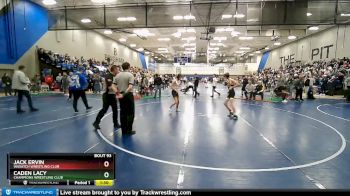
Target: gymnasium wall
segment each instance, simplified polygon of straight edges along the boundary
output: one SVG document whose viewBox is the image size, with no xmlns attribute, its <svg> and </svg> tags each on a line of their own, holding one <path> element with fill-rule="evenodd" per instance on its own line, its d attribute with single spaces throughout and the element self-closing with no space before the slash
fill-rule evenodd
<svg viewBox="0 0 350 196">
<path fill-rule="evenodd" d="M 213 74 L 222 75 L 227 72 L 231 75 L 246 75 L 257 71 L 258 65 L 257 63 L 246 63 L 230 65 L 226 64 L 220 64 L 213 66 L 209 66 L 206 64 L 192 64 L 190 63 L 185 66 L 181 66 L 178 64 L 158 64 L 158 68 L 157 73 L 162 74 L 178 74 L 180 73 L 184 75 L 192 75 L 196 73 L 199 75 L 215 75 Z"/>
<path fill-rule="evenodd" d="M 266 65 L 268 67 L 278 68 L 282 65 L 283 66 L 291 62 L 302 61 L 300 62 L 305 63 L 310 62 L 318 60 L 330 60 L 336 58 L 350 57 L 350 25 L 339 25 L 331 28 L 309 36 L 299 40 L 295 41 L 271 51 L 268 59 Z"/>
</svg>

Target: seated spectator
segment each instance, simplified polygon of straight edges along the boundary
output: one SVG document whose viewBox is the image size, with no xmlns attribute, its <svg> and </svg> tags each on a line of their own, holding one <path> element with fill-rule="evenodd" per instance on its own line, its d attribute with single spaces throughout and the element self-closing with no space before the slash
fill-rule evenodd
<svg viewBox="0 0 350 196">
<path fill-rule="evenodd" d="M 264 99 L 264 90 L 265 90 L 263 85 L 262 82 L 263 81 L 258 81 L 258 83 L 255 88 L 254 94 L 253 97 L 255 101 L 256 99 L 256 95 L 260 95 L 261 97 L 262 102 Z"/>
</svg>

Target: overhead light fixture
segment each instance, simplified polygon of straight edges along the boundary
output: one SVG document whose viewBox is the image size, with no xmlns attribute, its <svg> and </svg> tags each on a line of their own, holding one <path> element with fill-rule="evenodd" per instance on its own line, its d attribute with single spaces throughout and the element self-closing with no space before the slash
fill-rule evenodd
<svg viewBox="0 0 350 196">
<path fill-rule="evenodd" d="M 238 49 L 243 50 L 250 50 L 252 48 L 246 47 L 241 47 Z"/>
<path fill-rule="evenodd" d="M 91 0 L 91 2 L 100 4 L 105 3 L 111 3 L 117 0 Z"/>
<path fill-rule="evenodd" d="M 345 17 L 349 17 L 350 15 L 350 13 L 341 13 L 341 16 Z"/>
<path fill-rule="evenodd" d="M 296 36 L 292 35 L 291 35 L 287 37 L 289 38 L 287 39 L 293 40 L 297 38 Z"/>
<path fill-rule="evenodd" d="M 270 48 L 269 47 L 265 47 L 265 50 L 269 50 Z"/>
<path fill-rule="evenodd" d="M 281 43 L 279 42 L 275 42 L 274 45 L 277 46 L 281 45 Z"/>
<path fill-rule="evenodd" d="M 215 31 L 220 32 L 230 32 L 234 31 L 234 29 L 230 27 L 226 28 L 219 28 Z"/>
<path fill-rule="evenodd" d="M 186 20 L 195 20 L 195 16 L 194 16 L 190 14 L 191 15 L 185 15 L 183 18 Z"/>
<path fill-rule="evenodd" d="M 233 31 L 231 33 L 232 38 L 233 37 L 235 37 L 239 35 L 240 33 L 241 32 Z"/>
<path fill-rule="evenodd" d="M 140 52 L 144 51 L 144 48 L 139 48 L 136 50 Z"/>
<path fill-rule="evenodd" d="M 214 37 L 213 39 L 220 42 L 228 39 L 226 38 L 228 37 Z"/>
<path fill-rule="evenodd" d="M 242 54 L 246 52 L 244 51 L 235 51 L 235 53 L 240 54 Z"/>
<path fill-rule="evenodd" d="M 82 21 L 80 22 L 85 23 L 91 23 L 91 19 L 87 18 L 84 18 L 80 20 Z"/>
<path fill-rule="evenodd" d="M 136 44 L 130 44 L 130 47 L 136 47 Z"/>
<path fill-rule="evenodd" d="M 173 16 L 173 20 L 183 20 L 183 16 Z"/>
<path fill-rule="evenodd" d="M 308 13 L 310 12 L 306 13 L 307 16 L 312 16 L 312 13 Z"/>
<path fill-rule="evenodd" d="M 219 48 L 217 47 L 213 47 L 215 48 L 208 48 L 208 50 L 219 50 Z"/>
<path fill-rule="evenodd" d="M 243 14 L 236 13 L 233 17 L 236 18 L 244 18 L 246 16 Z"/>
<path fill-rule="evenodd" d="M 184 47 L 189 46 L 196 46 L 196 44 L 194 43 L 186 43 L 182 46 Z"/>
<path fill-rule="evenodd" d="M 138 30 L 134 30 L 133 32 L 138 35 L 144 37 L 155 36 L 155 34 L 154 33 L 150 33 L 148 29 L 142 29 L 140 30 L 139 28 Z"/>
<path fill-rule="evenodd" d="M 41 2 L 45 5 L 55 5 L 57 2 L 54 0 L 44 0 Z"/>
<path fill-rule="evenodd" d="M 230 14 L 224 14 L 226 15 L 222 15 L 222 19 L 228 19 L 234 17 Z"/>
<path fill-rule="evenodd" d="M 118 17 L 117 20 L 121 22 L 132 21 L 136 21 L 136 17 Z"/>
<path fill-rule="evenodd" d="M 145 54 L 149 54 L 151 52 L 145 51 Z"/>
<path fill-rule="evenodd" d="M 252 40 L 253 38 L 254 37 L 247 36 L 243 36 L 238 38 L 240 39 L 238 40 Z"/>
<path fill-rule="evenodd" d="M 311 31 L 315 31 L 319 30 L 319 27 L 318 26 L 312 26 L 307 29 Z"/>
<path fill-rule="evenodd" d="M 166 48 L 158 48 L 159 51 L 168 51 L 168 49 Z"/>
<path fill-rule="evenodd" d="M 162 41 L 166 42 L 170 41 L 170 38 L 158 38 L 158 41 Z"/>
<path fill-rule="evenodd" d="M 249 54 L 249 56 L 254 56 L 254 54 Z"/>
<path fill-rule="evenodd" d="M 260 54 L 262 52 L 258 51 L 255 51 L 256 54 Z"/>
<path fill-rule="evenodd" d="M 181 37 L 181 33 L 179 32 L 175 32 L 177 33 L 174 33 L 171 35 L 177 38 L 180 38 Z"/>
<path fill-rule="evenodd" d="M 124 38 L 120 38 L 119 41 L 122 42 L 126 42 L 126 39 Z"/>
<path fill-rule="evenodd" d="M 182 38 L 182 40 L 187 41 L 192 41 L 196 40 L 196 37 L 185 37 L 187 38 Z"/>
<path fill-rule="evenodd" d="M 113 33 L 113 31 L 111 30 L 104 30 L 104 34 L 105 34 L 109 35 Z"/>
</svg>

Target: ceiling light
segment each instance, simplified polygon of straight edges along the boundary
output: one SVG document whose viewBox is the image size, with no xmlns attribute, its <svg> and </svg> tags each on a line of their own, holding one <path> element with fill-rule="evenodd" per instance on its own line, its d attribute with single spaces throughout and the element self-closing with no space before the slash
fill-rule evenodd
<svg viewBox="0 0 350 196">
<path fill-rule="evenodd" d="M 219 48 L 217 47 L 213 47 L 215 48 L 208 48 L 208 50 L 219 50 Z"/>
<path fill-rule="evenodd" d="M 345 17 L 349 17 L 350 15 L 350 13 L 341 13 L 341 16 Z"/>
<path fill-rule="evenodd" d="M 45 5 L 55 5 L 57 2 L 54 0 L 44 0 L 41 2 Z"/>
<path fill-rule="evenodd" d="M 254 37 L 244 36 L 243 37 L 239 37 L 239 40 L 252 40 L 253 38 Z"/>
<path fill-rule="evenodd" d="M 242 54 L 246 52 L 244 51 L 235 51 L 235 53 L 240 54 Z"/>
<path fill-rule="evenodd" d="M 109 35 L 113 33 L 112 30 L 104 30 L 104 34 L 105 34 Z"/>
<path fill-rule="evenodd" d="M 126 39 L 124 38 L 120 38 L 119 41 L 122 42 L 126 42 Z"/>
<path fill-rule="evenodd" d="M 231 33 L 232 38 L 233 37 L 235 37 L 239 35 L 240 33 L 241 32 L 233 31 Z"/>
<path fill-rule="evenodd" d="M 237 18 L 241 18 L 246 17 L 244 16 L 246 15 L 237 13 L 232 17 Z"/>
<path fill-rule="evenodd" d="M 129 21 L 136 21 L 136 17 L 118 17 L 117 20 L 122 22 Z"/>
<path fill-rule="evenodd" d="M 171 35 L 177 38 L 180 38 L 181 37 L 181 33 L 179 32 L 175 32 L 177 33 L 174 33 Z"/>
<path fill-rule="evenodd" d="M 144 48 L 139 48 L 136 50 L 140 52 L 144 51 Z"/>
<path fill-rule="evenodd" d="M 138 35 L 141 36 L 146 37 L 151 36 L 155 36 L 155 34 L 154 33 L 150 33 L 148 29 L 142 29 L 140 30 L 139 28 L 138 30 L 134 30 L 133 32 Z"/>
<path fill-rule="evenodd" d="M 182 40 L 187 41 L 192 41 L 196 40 L 196 37 L 185 37 L 187 38 L 182 38 Z"/>
<path fill-rule="evenodd" d="M 249 56 L 254 56 L 254 54 L 249 54 Z"/>
<path fill-rule="evenodd" d="M 270 48 L 269 47 L 265 47 L 265 50 L 269 50 Z"/>
<path fill-rule="evenodd" d="M 308 28 L 308 30 L 315 31 L 319 30 L 319 27 L 317 26 L 312 26 Z"/>
<path fill-rule="evenodd" d="M 165 48 L 158 48 L 159 51 L 167 51 L 169 49 Z"/>
<path fill-rule="evenodd" d="M 214 37 L 213 39 L 220 42 L 224 40 L 227 40 L 227 37 Z"/>
<path fill-rule="evenodd" d="M 258 51 L 255 51 L 256 54 L 260 54 L 262 52 Z"/>
<path fill-rule="evenodd" d="M 194 43 L 186 43 L 182 46 L 184 47 L 189 46 L 196 46 L 196 44 Z"/>
<path fill-rule="evenodd" d="M 227 19 L 232 18 L 232 15 L 228 14 L 224 15 L 222 15 L 222 19 Z"/>
<path fill-rule="evenodd" d="M 278 46 L 282 44 L 280 42 L 276 42 L 275 41 L 274 45 Z"/>
<path fill-rule="evenodd" d="M 307 16 L 312 16 L 312 13 L 308 13 L 310 12 L 306 13 Z"/>
<path fill-rule="evenodd" d="M 295 37 L 297 36 L 292 35 L 288 36 L 288 39 L 292 40 L 297 38 Z"/>
<path fill-rule="evenodd" d="M 162 41 L 166 42 L 170 41 L 170 38 L 158 38 L 158 41 Z"/>
<path fill-rule="evenodd" d="M 190 14 L 191 15 L 185 15 L 183 18 L 186 20 L 195 20 L 195 16 L 194 16 Z"/>
<path fill-rule="evenodd" d="M 145 54 L 149 54 L 151 52 L 145 51 Z"/>
<path fill-rule="evenodd" d="M 234 31 L 234 29 L 230 27 L 226 28 L 219 28 L 215 31 L 220 32 L 230 32 Z"/>
<path fill-rule="evenodd" d="M 183 16 L 173 16 L 173 20 L 183 20 Z"/>
<path fill-rule="evenodd" d="M 258 22 L 260 20 L 258 18 L 254 18 L 252 19 L 248 19 L 247 22 Z"/>
<path fill-rule="evenodd" d="M 82 21 L 80 22 L 85 23 L 91 23 L 91 19 L 87 18 L 84 18 L 80 20 Z"/>
<path fill-rule="evenodd" d="M 130 47 L 136 47 L 136 44 L 130 44 Z"/>
<path fill-rule="evenodd" d="M 96 3 L 100 3 L 98 4 L 105 3 L 111 3 L 117 0 L 91 0 L 91 2 Z"/>
<path fill-rule="evenodd" d="M 243 50 L 250 50 L 252 48 L 246 47 L 241 47 L 238 49 Z"/>
</svg>

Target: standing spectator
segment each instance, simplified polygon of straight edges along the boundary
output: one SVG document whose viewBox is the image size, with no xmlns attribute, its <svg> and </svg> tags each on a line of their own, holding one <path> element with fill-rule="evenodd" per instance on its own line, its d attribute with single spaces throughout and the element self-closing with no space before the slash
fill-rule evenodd
<svg viewBox="0 0 350 196">
<path fill-rule="evenodd" d="M 243 94 L 246 94 L 246 87 L 248 83 L 248 79 L 245 75 L 243 78 L 242 84 L 241 95 L 243 98 Z"/>
<path fill-rule="evenodd" d="M 94 73 L 93 82 L 94 83 L 93 88 L 94 94 L 98 94 L 96 93 L 100 94 L 101 92 L 101 84 L 102 80 L 99 74 L 100 73 L 96 73 L 95 75 Z"/>
<path fill-rule="evenodd" d="M 12 96 L 12 91 L 11 86 L 12 82 L 10 77 L 9 77 L 7 73 L 4 73 L 3 77 L 1 79 L 3 84 L 5 95 L 6 97 L 9 93 L 10 96 Z"/>
<path fill-rule="evenodd" d="M 120 93 L 117 97 L 119 99 L 120 105 L 120 117 L 122 133 L 132 135 L 136 133 L 136 132 L 132 130 L 134 120 L 135 112 L 135 106 L 133 94 L 134 77 L 132 73 L 129 72 L 130 66 L 129 62 L 124 62 L 122 66 L 123 71 L 116 76 L 114 80 L 114 82 L 117 86 Z"/>
<path fill-rule="evenodd" d="M 194 96 L 196 99 L 198 94 L 199 97 L 200 93 L 198 93 L 197 88 L 198 90 L 199 82 L 199 76 L 198 78 L 197 74 L 195 74 L 194 89 L 193 88 Z"/>
<path fill-rule="evenodd" d="M 220 97 L 220 93 L 217 91 L 216 90 L 217 85 L 218 81 L 218 79 L 216 75 L 215 74 L 212 80 L 212 93 L 211 97 L 213 98 L 214 97 L 214 93 L 217 93 Z"/>
<path fill-rule="evenodd" d="M 157 73 L 155 76 L 154 83 L 155 87 L 155 91 L 154 98 L 156 98 L 157 93 L 159 90 L 159 98 L 161 98 L 161 90 L 163 82 L 161 78 Z"/>
<path fill-rule="evenodd" d="M 348 103 L 349 101 L 350 103 L 350 73 L 344 81 L 345 87 L 346 91 L 345 89 L 345 95 Z"/>
<path fill-rule="evenodd" d="M 62 90 L 62 75 L 60 72 L 57 77 L 56 75 L 56 83 L 60 90 Z"/>
<path fill-rule="evenodd" d="M 73 95 L 73 106 L 74 110 L 76 113 L 79 112 L 77 108 L 77 103 L 80 97 L 81 97 L 85 106 L 87 110 L 91 109 L 92 107 L 88 105 L 87 99 L 86 97 L 85 90 L 87 89 L 88 83 L 86 76 L 83 74 L 81 70 L 80 70 L 70 78 L 72 79 L 71 83 L 71 87 Z"/>
<path fill-rule="evenodd" d="M 36 74 L 32 80 L 32 85 L 33 85 L 31 89 L 32 89 L 33 92 L 40 92 L 41 88 L 41 78 L 39 74 Z"/>
<path fill-rule="evenodd" d="M 30 94 L 28 85 L 31 83 L 29 79 L 25 74 L 24 71 L 25 71 L 25 67 L 24 65 L 20 65 L 18 70 L 15 71 L 13 76 L 12 83 L 12 89 L 18 90 L 17 91 L 18 95 L 17 104 L 17 113 L 21 113 L 25 112 L 25 111 L 21 109 L 21 104 L 23 96 L 24 95 L 27 99 L 30 110 L 32 112 L 38 111 L 38 109 L 34 108 L 32 102 L 32 100 Z"/>
<path fill-rule="evenodd" d="M 303 100 L 302 96 L 303 92 L 304 83 L 302 79 L 302 76 L 297 76 L 299 75 L 295 74 L 294 87 L 296 91 L 295 98 L 296 101 L 302 101 L 303 101 Z M 300 97 L 300 100 L 299 99 Z"/>
<path fill-rule="evenodd" d="M 69 85 L 69 78 L 66 72 L 63 72 L 62 81 L 62 90 L 64 94 L 67 94 L 68 93 Z"/>
</svg>

